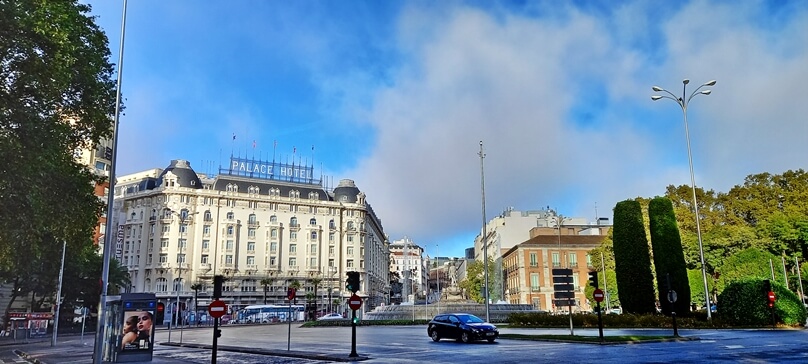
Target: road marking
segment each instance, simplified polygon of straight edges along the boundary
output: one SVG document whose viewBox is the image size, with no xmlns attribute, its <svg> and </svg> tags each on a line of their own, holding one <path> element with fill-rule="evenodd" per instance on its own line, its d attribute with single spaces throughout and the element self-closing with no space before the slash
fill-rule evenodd
<svg viewBox="0 0 808 364">
<path fill-rule="evenodd" d="M 724 347 L 727 349 L 740 349 L 745 347 L 742 345 L 728 345 Z"/>
</svg>

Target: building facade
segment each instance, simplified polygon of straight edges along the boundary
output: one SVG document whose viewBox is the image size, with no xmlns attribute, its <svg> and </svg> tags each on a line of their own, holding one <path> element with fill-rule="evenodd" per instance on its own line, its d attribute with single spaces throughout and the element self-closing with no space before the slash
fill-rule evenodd
<svg viewBox="0 0 808 364">
<path fill-rule="evenodd" d="M 420 297 L 426 297 L 427 293 L 427 283 L 429 276 L 427 267 L 429 259 L 424 257 L 424 249 L 405 236 L 403 239 L 393 241 L 389 246 L 391 263 L 390 267 L 391 271 L 397 273 L 402 282 L 401 302 L 413 302 Z"/>
<path fill-rule="evenodd" d="M 313 294 L 319 307 L 349 296 L 343 285 L 349 271 L 360 271 L 361 287 L 357 294 L 366 298 L 363 309 L 370 310 L 386 301 L 389 288 L 389 253 L 388 242 L 380 220 L 352 180 L 342 180 L 331 192 L 324 188 L 321 181 L 312 178 L 313 168 L 276 163 L 232 158 L 230 166 L 211 177 L 197 174 L 186 160 L 175 160 L 165 169 L 155 169 L 118 178 L 115 190 L 117 226 L 123 231 L 123 245 L 117 255 L 123 266 L 129 270 L 132 283 L 130 292 L 153 292 L 163 302 L 191 303 L 195 295 L 200 295 L 198 306 L 209 304 L 213 275 L 225 275 L 222 298 L 234 310 L 248 305 L 268 303 L 285 304 L 286 289 L 296 281 L 302 285 L 297 297 Z"/>
<path fill-rule="evenodd" d="M 599 246 L 608 232 L 608 227 L 597 228 L 580 226 L 561 230 L 561 234 L 555 228 L 539 227 L 531 230 L 531 239 L 513 247 L 503 254 L 503 263 L 505 278 L 505 291 L 507 302 L 515 304 L 531 304 L 537 309 L 547 311 L 566 311 L 567 307 L 555 307 L 553 300 L 554 289 L 552 275 L 552 268 L 572 268 L 576 303 L 575 311 L 592 311 L 592 306 L 585 296 L 585 288 L 588 282 L 588 273 L 592 268 L 592 258 L 588 252 Z"/>
</svg>

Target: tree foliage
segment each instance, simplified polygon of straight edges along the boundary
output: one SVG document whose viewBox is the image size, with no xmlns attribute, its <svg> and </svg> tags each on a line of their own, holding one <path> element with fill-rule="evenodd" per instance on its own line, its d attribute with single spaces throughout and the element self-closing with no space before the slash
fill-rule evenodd
<svg viewBox="0 0 808 364">
<path fill-rule="evenodd" d="M 466 277 L 458 283 L 459 287 L 465 290 L 468 298 L 478 303 L 485 303 L 485 300 L 483 288 L 485 280 L 484 277 L 484 262 L 479 259 L 468 264 L 466 270 Z M 488 256 L 488 285 L 490 291 L 494 285 L 494 264 L 492 259 Z"/>
<path fill-rule="evenodd" d="M 615 269 L 619 298 L 625 313 L 636 313 L 640 314 L 655 312 L 655 294 L 648 243 L 643 222 L 641 205 L 638 201 L 627 200 L 618 203 L 614 210 L 613 244 L 615 263 Z"/>
<path fill-rule="evenodd" d="M 717 282 L 717 287 L 718 291 L 722 291 L 733 282 L 752 278 L 767 279 L 771 279 L 772 269 L 772 264 L 775 264 L 781 260 L 772 254 L 755 248 L 748 248 L 733 255 L 722 265 L 719 271 L 719 278 Z M 782 269 L 774 269 L 775 279 L 778 282 L 783 282 Z"/>
<path fill-rule="evenodd" d="M 92 146 L 111 133 L 110 115 L 114 113 L 115 87 L 106 36 L 87 14 L 91 8 L 76 1 L 0 1 L 0 135 L 0 210 L 0 280 L 11 283 L 15 298 L 31 296 L 36 306 L 54 295 L 58 274 L 62 243 L 67 242 L 68 257 L 79 265 L 86 248 L 92 244 L 92 234 L 103 204 L 93 193 L 93 185 L 102 181 L 72 157 L 75 150 Z M 79 273 L 80 268 L 70 272 Z"/>
<path fill-rule="evenodd" d="M 763 279 L 753 278 L 733 282 L 726 287 L 718 297 L 718 305 L 721 318 L 734 325 L 745 325 L 764 326 L 772 323 L 771 311 L 768 307 L 767 292 L 764 288 Z M 776 298 L 774 306 L 775 320 L 786 325 L 804 325 L 806 318 L 806 309 L 795 294 L 782 285 L 776 282 L 771 282 L 771 287 L 775 294 Z"/>
<path fill-rule="evenodd" d="M 677 312 L 682 316 L 690 311 L 690 288 L 684 255 L 678 228 L 671 201 L 664 197 L 658 197 L 650 200 L 648 209 L 651 241 L 653 250 L 653 257 L 656 274 L 660 306 L 664 314 L 670 315 L 672 311 Z M 677 293 L 677 301 L 671 304 L 667 298 L 669 288 Z"/>
</svg>

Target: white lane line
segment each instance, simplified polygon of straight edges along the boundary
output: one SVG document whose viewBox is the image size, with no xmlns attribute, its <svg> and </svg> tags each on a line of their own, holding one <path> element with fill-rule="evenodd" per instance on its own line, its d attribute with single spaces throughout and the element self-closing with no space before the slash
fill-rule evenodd
<svg viewBox="0 0 808 364">
<path fill-rule="evenodd" d="M 742 345 L 728 345 L 724 347 L 727 349 L 741 349 L 745 347 Z"/>
</svg>

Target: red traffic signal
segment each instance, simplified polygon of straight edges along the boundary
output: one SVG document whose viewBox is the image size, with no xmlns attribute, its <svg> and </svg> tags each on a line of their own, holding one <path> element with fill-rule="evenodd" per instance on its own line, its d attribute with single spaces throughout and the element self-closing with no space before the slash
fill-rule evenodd
<svg viewBox="0 0 808 364">
<path fill-rule="evenodd" d="M 768 300 L 770 304 L 770 306 L 775 302 L 776 298 L 775 294 L 773 291 L 769 291 L 767 297 L 768 295 Z"/>
<path fill-rule="evenodd" d="M 295 298 L 296 294 L 296 289 L 292 287 L 289 287 L 287 291 L 287 299 L 292 300 Z"/>
</svg>

